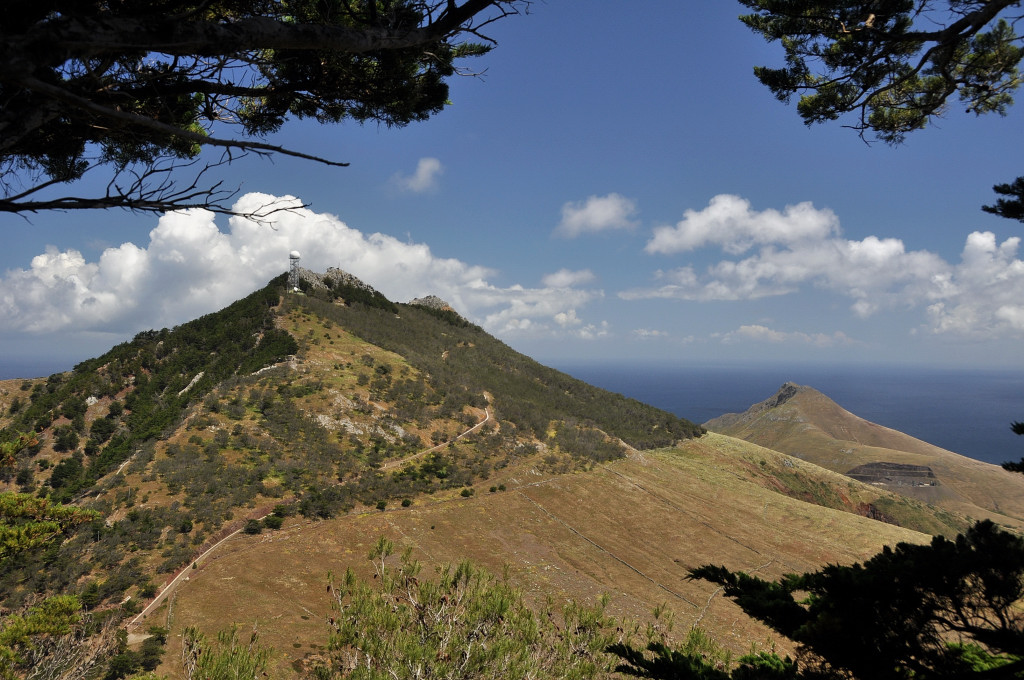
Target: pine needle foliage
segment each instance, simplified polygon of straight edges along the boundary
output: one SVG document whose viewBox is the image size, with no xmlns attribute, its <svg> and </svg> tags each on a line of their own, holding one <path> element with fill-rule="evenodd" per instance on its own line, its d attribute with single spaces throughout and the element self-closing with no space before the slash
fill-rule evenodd
<svg viewBox="0 0 1024 680">
<path fill-rule="evenodd" d="M 315 671 L 320 680 L 343 677 L 355 680 L 410 680 L 414 678 L 520 678 L 586 680 L 610 671 L 609 658 L 603 651 L 612 641 L 615 627 L 604 612 L 605 601 L 587 607 L 572 602 L 557 612 L 549 602 L 537 615 L 527 605 L 520 590 L 467 562 L 441 567 L 433 579 L 422 576 L 421 566 L 407 550 L 393 566 L 393 542 L 382 537 L 368 556 L 375 566 L 372 580 L 361 579 L 349 568 L 339 582 L 331 581 L 334 615 L 330 619 L 329 660 Z"/>
</svg>

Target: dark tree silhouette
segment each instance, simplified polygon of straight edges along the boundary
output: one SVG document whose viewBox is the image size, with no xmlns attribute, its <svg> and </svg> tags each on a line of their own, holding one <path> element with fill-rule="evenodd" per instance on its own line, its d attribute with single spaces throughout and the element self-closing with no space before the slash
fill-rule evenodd
<svg viewBox="0 0 1024 680">
<path fill-rule="evenodd" d="M 1018 177 L 1013 183 L 996 185 L 992 188 L 996 193 L 1007 198 L 998 198 L 995 204 L 981 207 L 984 211 L 1007 218 L 1024 222 L 1024 177 Z"/>
<path fill-rule="evenodd" d="M 200 206 L 224 213 L 235 190 L 207 177 L 209 171 L 246 153 L 291 155 L 334 166 L 344 163 L 266 143 L 261 139 L 293 118 L 311 118 L 321 123 L 376 121 L 394 127 L 429 118 L 448 104 L 447 78 L 458 73 L 462 59 L 486 53 L 495 43 L 480 32 L 492 22 L 527 8 L 530 0 L 270 0 L 4 0 L 0 38 L 0 212 L 120 207 L 143 212 Z M 103 168 L 109 181 L 104 192 L 91 196 L 54 196 L 54 189 L 79 179 L 93 168 Z M 199 152 L 208 147 L 222 150 L 221 160 L 199 162 Z M 192 180 L 183 179 L 182 166 L 192 166 Z"/>
<path fill-rule="evenodd" d="M 717 583 L 746 613 L 800 644 L 802 666 L 816 673 L 848 675 L 865 680 L 954 677 L 961 678 L 1019 678 L 1024 669 L 1024 539 L 1001 530 L 988 520 L 978 523 L 952 541 L 936 536 L 929 545 L 902 544 L 886 549 L 866 562 L 849 566 L 830 565 L 817 572 L 786 576 L 774 583 L 720 566 L 706 565 L 690 571 L 690 577 Z"/>
<path fill-rule="evenodd" d="M 1024 458 L 1023 456 L 1019 462 L 1003 462 L 1002 467 L 1012 472 L 1024 473 Z M 1013 422 L 1011 425 L 1011 430 L 1018 435 L 1024 435 L 1024 422 Z"/>
<path fill-rule="evenodd" d="M 1019 0 L 807 0 L 739 0 L 754 12 L 740 19 L 770 42 L 780 41 L 786 55 L 783 68 L 755 67 L 755 76 L 785 103 L 798 94 L 797 112 L 808 125 L 841 119 L 865 139 L 873 137 L 893 145 L 903 142 L 907 134 L 925 127 L 931 120 L 947 113 L 957 99 L 969 114 L 1004 113 L 1013 102 L 1013 94 L 1023 81 L 1018 67 L 1024 54 L 1015 26 L 1024 18 Z M 982 209 L 1012 219 L 1024 219 L 1024 176 L 1012 183 L 994 186 L 996 193 L 1010 197 Z"/>
</svg>

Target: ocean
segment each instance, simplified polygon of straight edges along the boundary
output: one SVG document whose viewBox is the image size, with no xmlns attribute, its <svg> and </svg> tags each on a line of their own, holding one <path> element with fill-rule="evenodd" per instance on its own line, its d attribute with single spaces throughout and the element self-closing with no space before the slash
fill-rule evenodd
<svg viewBox="0 0 1024 680">
<path fill-rule="evenodd" d="M 721 414 L 743 412 L 751 405 L 769 398 L 787 381 L 815 388 L 855 415 L 902 432 L 957 453 L 994 464 L 1024 458 L 1024 436 L 1016 436 L 1010 429 L 1011 422 L 1024 420 L 1024 370 L 959 370 L 940 368 L 877 366 L 690 366 L 579 364 L 554 363 L 554 367 L 592 384 L 631 397 L 701 424 Z"/>
</svg>

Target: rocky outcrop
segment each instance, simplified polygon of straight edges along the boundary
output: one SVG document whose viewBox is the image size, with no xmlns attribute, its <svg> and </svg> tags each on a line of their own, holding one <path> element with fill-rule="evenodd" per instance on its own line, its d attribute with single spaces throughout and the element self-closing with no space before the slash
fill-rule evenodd
<svg viewBox="0 0 1024 680">
<path fill-rule="evenodd" d="M 892 462 L 874 462 L 857 466 L 846 473 L 849 477 L 868 484 L 892 486 L 939 486 L 939 481 L 931 468 L 927 466 L 896 463 Z"/>
<path fill-rule="evenodd" d="M 375 289 L 353 275 L 338 268 L 330 267 L 322 274 L 299 266 L 298 271 L 300 279 L 305 281 L 314 288 L 326 289 L 336 287 L 341 284 L 365 290 L 371 293 L 378 293 Z"/>
<path fill-rule="evenodd" d="M 764 402 L 761 403 L 765 409 L 771 408 L 782 405 L 798 393 L 802 389 L 806 389 L 801 386 L 791 382 L 786 382 L 781 386 L 779 390 L 775 395 Z"/>
<path fill-rule="evenodd" d="M 444 311 L 455 311 L 451 305 L 437 296 L 433 295 L 428 295 L 424 297 L 411 300 L 408 304 L 418 306 Z"/>
</svg>

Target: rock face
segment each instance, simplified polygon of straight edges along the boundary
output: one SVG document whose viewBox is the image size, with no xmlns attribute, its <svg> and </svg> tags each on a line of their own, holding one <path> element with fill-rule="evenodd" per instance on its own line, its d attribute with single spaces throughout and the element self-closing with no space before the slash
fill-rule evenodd
<svg viewBox="0 0 1024 680">
<path fill-rule="evenodd" d="M 772 408 L 783 404 L 788 401 L 802 389 L 807 389 L 792 382 L 785 382 L 774 396 L 762 403 L 765 409 Z"/>
<path fill-rule="evenodd" d="M 448 303 L 442 299 L 434 295 L 428 295 L 424 297 L 413 299 L 408 303 L 411 305 L 421 306 L 443 311 L 454 311 L 453 307 Z"/>
<path fill-rule="evenodd" d="M 305 281 L 315 288 L 327 289 L 337 285 L 338 283 L 365 290 L 372 293 L 377 293 L 378 291 L 351 274 L 335 267 L 330 267 L 322 274 L 299 266 L 298 270 L 300 279 Z"/>
</svg>

